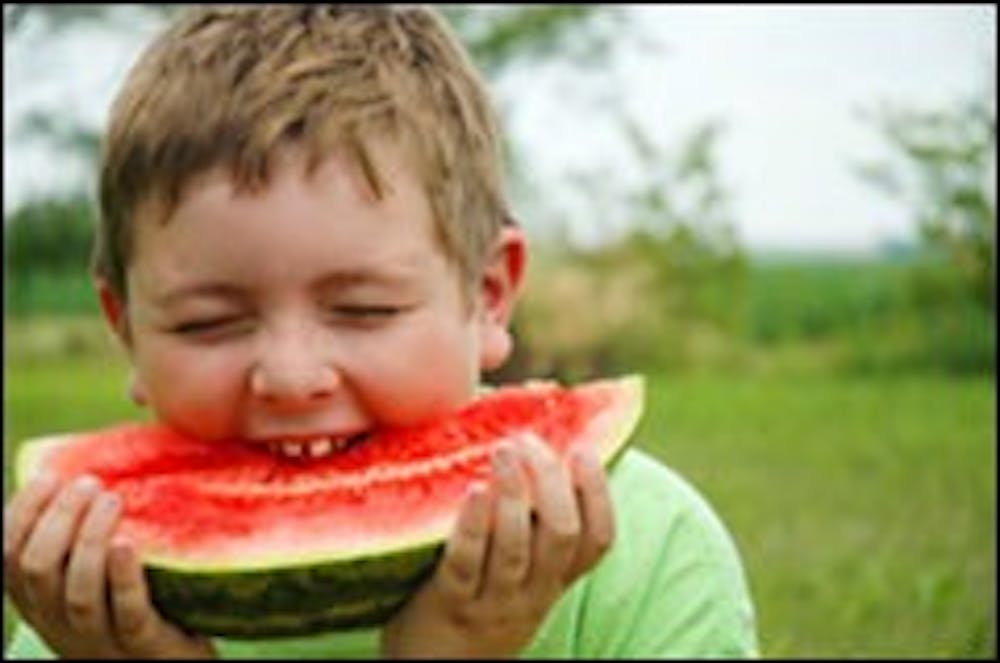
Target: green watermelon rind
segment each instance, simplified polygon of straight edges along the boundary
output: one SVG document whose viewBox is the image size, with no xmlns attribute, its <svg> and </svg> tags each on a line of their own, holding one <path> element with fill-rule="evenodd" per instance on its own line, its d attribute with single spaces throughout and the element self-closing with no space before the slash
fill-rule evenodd
<svg viewBox="0 0 1000 663">
<path fill-rule="evenodd" d="M 287 636 L 301 636 L 323 631 L 378 626 L 393 616 L 433 570 L 453 523 L 443 520 L 391 545 L 334 555 L 321 553 L 261 560 L 246 565 L 194 564 L 148 554 L 143 561 L 154 604 L 163 614 L 186 629 L 206 634 L 250 639 Z M 618 378 L 591 382 L 590 386 L 611 388 L 620 402 L 593 421 L 577 442 L 598 443 L 601 463 L 611 469 L 627 447 L 644 407 L 644 379 L 637 374 Z M 49 445 L 58 445 L 70 436 L 57 435 L 28 441 L 20 447 L 15 463 L 15 484 L 21 487 Z"/>
<path fill-rule="evenodd" d="M 147 566 L 146 574 L 154 604 L 163 615 L 186 629 L 204 634 L 249 639 L 307 635 L 324 631 L 377 626 L 390 619 L 434 569 L 444 543 L 436 543 L 380 557 L 372 556 L 347 562 L 330 562 L 314 565 L 230 573 L 190 572 Z"/>
</svg>

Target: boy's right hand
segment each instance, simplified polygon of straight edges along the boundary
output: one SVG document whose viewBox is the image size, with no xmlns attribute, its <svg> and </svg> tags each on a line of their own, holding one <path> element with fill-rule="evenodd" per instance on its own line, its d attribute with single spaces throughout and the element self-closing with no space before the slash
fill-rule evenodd
<svg viewBox="0 0 1000 663">
<path fill-rule="evenodd" d="M 214 658 L 215 652 L 208 638 L 192 636 L 163 619 L 151 604 L 137 551 L 125 541 L 112 541 L 112 534 L 120 514 L 120 501 L 112 493 L 102 492 L 96 478 L 82 478 L 65 485 L 50 477 L 38 477 L 18 492 L 4 509 L 4 586 L 23 618 L 58 656 L 74 658 Z"/>
</svg>

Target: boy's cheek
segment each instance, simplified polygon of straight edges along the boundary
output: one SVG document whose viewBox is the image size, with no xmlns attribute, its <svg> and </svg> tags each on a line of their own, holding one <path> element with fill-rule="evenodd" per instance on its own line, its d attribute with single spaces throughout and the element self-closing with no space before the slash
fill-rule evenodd
<svg viewBox="0 0 1000 663">
<path fill-rule="evenodd" d="M 397 382 L 393 388 L 367 391 L 366 409 L 377 419 L 377 423 L 403 426 L 416 424 L 448 413 L 460 407 L 469 401 L 474 394 L 474 384 L 459 371 L 455 370 L 455 375 L 451 377 L 444 375 L 442 370 L 433 368 L 435 364 L 428 362 L 416 362 L 423 374 L 405 382 Z"/>
<path fill-rule="evenodd" d="M 358 347 L 341 366 L 348 387 L 374 417 L 385 423 L 407 425 L 451 411 L 467 403 L 475 394 L 480 378 L 477 352 L 472 329 L 468 326 L 457 325 L 450 327 L 428 325 L 411 328 L 367 346 Z"/>
<path fill-rule="evenodd" d="M 194 362 L 167 355 L 151 360 L 138 358 L 134 379 L 134 389 L 142 393 L 148 406 L 155 412 L 157 418 L 187 432 L 208 438 L 230 435 L 229 427 L 237 400 L 237 379 L 233 372 L 207 355 Z"/>
<path fill-rule="evenodd" d="M 164 397 L 151 399 L 151 405 L 158 419 L 185 433 L 207 440 L 231 438 L 240 432 L 231 423 L 233 419 L 230 412 L 224 404 L 215 399 L 199 398 L 200 392 L 187 396 L 174 394 Z"/>
</svg>

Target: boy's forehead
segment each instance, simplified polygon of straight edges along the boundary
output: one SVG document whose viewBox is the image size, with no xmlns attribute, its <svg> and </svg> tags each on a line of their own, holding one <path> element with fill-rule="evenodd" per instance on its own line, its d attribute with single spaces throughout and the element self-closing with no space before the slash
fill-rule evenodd
<svg viewBox="0 0 1000 663">
<path fill-rule="evenodd" d="M 423 183 L 397 149 L 384 145 L 375 151 L 380 183 L 379 193 L 374 191 L 357 165 L 343 152 L 331 152 L 310 170 L 307 155 L 300 151 L 289 151 L 278 160 L 265 185 L 255 190 L 242 189 L 230 169 L 220 165 L 191 178 L 174 204 L 168 206 L 162 197 L 151 196 L 138 208 L 133 222 L 135 229 L 132 258 L 155 250 L 163 238 L 162 229 L 190 244 L 203 242 L 204 224 L 218 218 L 236 219 L 237 223 L 252 217 L 280 225 L 291 215 L 303 214 L 334 223 L 345 215 L 365 218 L 375 226 L 385 225 L 382 219 L 390 218 L 395 229 L 412 224 L 416 233 L 430 241 L 432 248 L 450 260 L 454 258 L 445 249 L 433 209 Z M 383 252 L 369 242 L 364 249 L 376 256 Z M 374 232 L 372 236 L 390 240 L 384 233 Z"/>
</svg>

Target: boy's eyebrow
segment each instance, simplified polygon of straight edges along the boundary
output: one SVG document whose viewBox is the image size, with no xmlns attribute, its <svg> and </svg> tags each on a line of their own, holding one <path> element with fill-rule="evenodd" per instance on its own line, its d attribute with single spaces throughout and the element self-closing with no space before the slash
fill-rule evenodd
<svg viewBox="0 0 1000 663">
<path fill-rule="evenodd" d="M 333 271 L 322 276 L 315 281 L 315 287 L 321 289 L 336 286 L 347 286 L 368 284 L 385 285 L 400 285 L 409 281 L 410 270 L 396 268 L 392 270 L 356 268 Z"/>
<path fill-rule="evenodd" d="M 207 282 L 209 283 L 197 283 L 180 287 L 157 294 L 154 298 L 155 303 L 161 307 L 165 307 L 184 299 L 196 297 L 213 297 L 234 300 L 246 298 L 246 293 L 232 284 Z"/>
<path fill-rule="evenodd" d="M 335 287 L 347 287 L 368 284 L 390 286 L 400 286 L 409 282 L 412 270 L 397 268 L 392 270 L 358 268 L 332 271 L 321 276 L 311 284 L 312 289 L 320 290 Z M 185 285 L 157 294 L 154 301 L 160 306 L 165 307 L 187 298 L 200 297 L 208 298 L 212 297 L 233 300 L 240 300 L 248 298 L 245 288 L 224 282 L 207 282 Z"/>
</svg>

